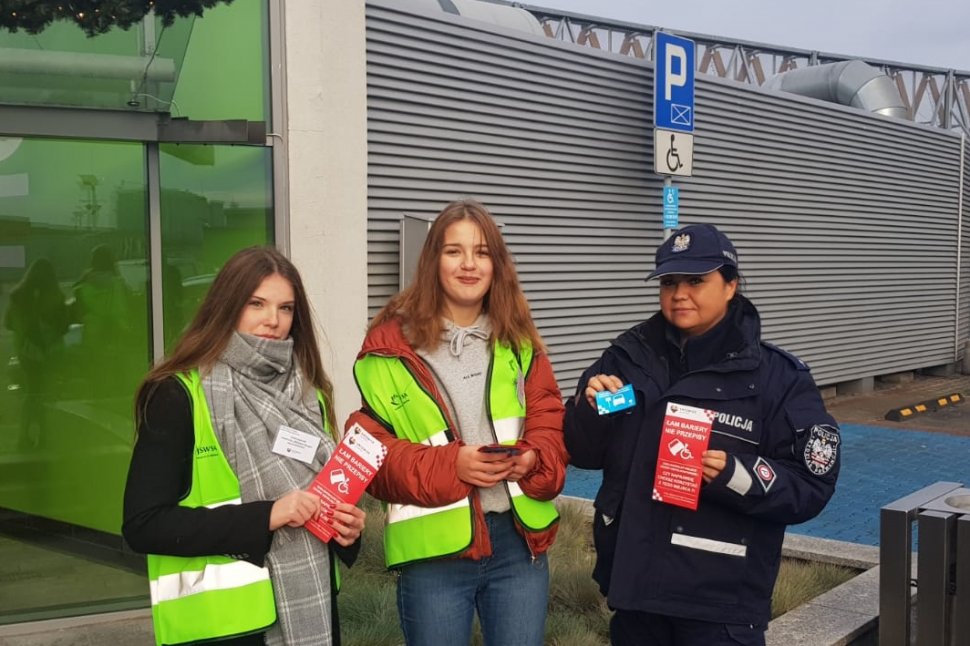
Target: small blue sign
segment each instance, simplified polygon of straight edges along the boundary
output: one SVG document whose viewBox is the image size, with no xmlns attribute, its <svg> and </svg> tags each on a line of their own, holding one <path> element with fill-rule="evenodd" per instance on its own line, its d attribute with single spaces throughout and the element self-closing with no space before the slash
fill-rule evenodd
<svg viewBox="0 0 970 646">
<path fill-rule="evenodd" d="M 663 186 L 663 229 L 676 229 L 679 225 L 679 188 L 671 186 Z"/>
<path fill-rule="evenodd" d="M 692 40 L 656 31 L 654 37 L 655 64 L 654 87 L 654 125 L 659 128 L 684 132 L 694 132 L 694 104 L 695 44 Z"/>
</svg>

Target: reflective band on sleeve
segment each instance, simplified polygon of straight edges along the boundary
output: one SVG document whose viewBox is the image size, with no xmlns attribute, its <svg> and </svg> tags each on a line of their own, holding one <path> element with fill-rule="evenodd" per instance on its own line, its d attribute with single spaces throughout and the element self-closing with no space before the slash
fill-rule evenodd
<svg viewBox="0 0 970 646">
<path fill-rule="evenodd" d="M 150 592 L 153 605 L 208 591 L 232 589 L 259 582 L 269 580 L 269 572 L 267 568 L 263 568 L 244 561 L 234 561 L 226 564 L 207 564 L 203 571 L 188 571 L 160 576 L 156 581 L 150 581 Z"/>
<path fill-rule="evenodd" d="M 730 480 L 725 486 L 742 496 L 747 495 L 753 484 L 753 480 L 750 474 L 741 462 L 735 456 L 734 460 L 735 464 L 734 472 Z"/>
<path fill-rule="evenodd" d="M 437 507 L 422 507 L 414 505 L 389 504 L 387 508 L 387 523 L 393 523 L 400 522 L 455 509 L 466 507 L 469 505 L 468 499 L 463 499 L 448 505 Z"/>
<path fill-rule="evenodd" d="M 512 443 L 518 440 L 521 436 L 523 426 L 524 418 L 520 417 L 511 417 L 507 418 L 499 419 L 494 420 L 493 424 L 498 442 L 501 443 Z"/>
<path fill-rule="evenodd" d="M 711 430 L 712 433 L 721 435 L 727 437 L 729 437 L 735 440 L 743 442 L 757 446 L 759 442 L 749 438 L 740 436 L 735 434 L 717 430 Z"/>
<path fill-rule="evenodd" d="M 698 537 L 677 533 L 673 533 L 671 539 L 671 544 L 699 550 L 739 557 L 745 557 L 748 546 Z"/>
</svg>

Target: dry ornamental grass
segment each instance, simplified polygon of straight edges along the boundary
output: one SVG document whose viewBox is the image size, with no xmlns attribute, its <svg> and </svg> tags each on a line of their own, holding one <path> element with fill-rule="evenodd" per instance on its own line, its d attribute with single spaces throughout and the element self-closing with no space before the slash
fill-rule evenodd
<svg viewBox="0 0 970 646">
<path fill-rule="evenodd" d="M 591 531 L 588 516 L 577 504 L 560 505 L 561 521 L 557 540 L 549 555 L 551 577 L 549 607 L 546 628 L 546 644 L 554 646 L 600 646 L 608 643 L 608 622 L 610 613 L 591 576 L 595 555 L 591 545 Z M 385 569 L 383 558 L 383 514 L 378 503 L 368 497 L 361 503 L 369 515 L 360 558 L 352 569 L 342 568 L 343 582 L 339 600 L 342 640 L 348 646 L 387 646 L 403 644 L 397 616 L 395 591 L 396 583 L 395 574 Z M 846 581 L 858 572 L 847 568 L 811 562 L 785 560 L 782 564 L 772 604 L 773 616 L 777 616 Z M 471 644 L 481 646 L 483 642 L 477 627 Z"/>
</svg>

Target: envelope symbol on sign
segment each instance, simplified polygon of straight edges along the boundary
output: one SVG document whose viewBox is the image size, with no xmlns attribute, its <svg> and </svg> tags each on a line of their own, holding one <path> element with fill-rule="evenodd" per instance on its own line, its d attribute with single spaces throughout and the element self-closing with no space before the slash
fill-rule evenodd
<svg viewBox="0 0 970 646">
<path fill-rule="evenodd" d="M 681 125 L 690 126 L 692 122 L 692 110 L 690 106 L 678 104 L 671 104 L 671 123 Z"/>
</svg>

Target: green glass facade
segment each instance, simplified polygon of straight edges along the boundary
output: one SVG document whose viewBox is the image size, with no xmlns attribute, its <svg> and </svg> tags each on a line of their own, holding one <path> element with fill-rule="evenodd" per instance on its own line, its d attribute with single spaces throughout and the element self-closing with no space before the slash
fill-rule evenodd
<svg viewBox="0 0 970 646">
<path fill-rule="evenodd" d="M 142 561 L 125 548 L 120 537 L 123 489 L 134 436 L 131 396 L 151 363 L 160 339 L 167 349 L 192 316 L 221 264 L 241 247 L 273 242 L 272 149 L 256 146 L 158 144 L 158 165 L 149 164 L 153 144 L 141 141 L 111 142 L 86 138 L 82 130 L 69 138 L 5 137 L 0 123 L 0 476 L 0 623 L 148 605 Z M 145 111 L 160 110 L 194 120 L 240 119 L 269 121 L 267 2 L 248 0 L 214 8 L 202 18 L 180 21 L 167 29 L 156 23 L 88 39 L 73 25 L 57 24 L 37 37 L 0 32 L 0 51 L 22 61 L 22 66 L 5 65 L 0 73 L 0 104 Z M 150 249 L 161 247 L 161 273 L 153 276 Z M 160 284 L 163 308 L 152 311 L 152 283 Z"/>
</svg>

